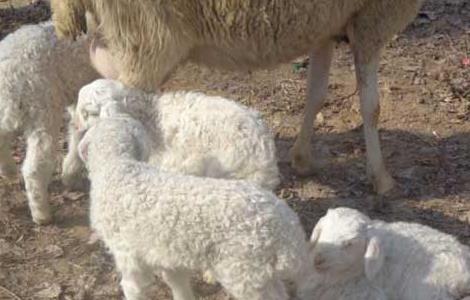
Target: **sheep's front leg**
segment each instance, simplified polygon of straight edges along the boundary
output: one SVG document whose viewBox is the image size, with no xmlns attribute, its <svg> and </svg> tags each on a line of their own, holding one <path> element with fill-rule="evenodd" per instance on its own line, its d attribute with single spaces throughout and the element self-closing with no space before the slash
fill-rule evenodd
<svg viewBox="0 0 470 300">
<path fill-rule="evenodd" d="M 182 271 L 170 270 L 164 270 L 162 274 L 164 280 L 172 290 L 173 298 L 175 300 L 194 300 L 195 298 L 193 294 L 192 289 L 190 285 L 190 275 L 186 272 Z"/>
<path fill-rule="evenodd" d="M 74 125 L 73 115 L 69 124 L 68 133 L 68 150 L 63 162 L 62 167 L 62 172 L 61 176 L 63 184 L 67 187 L 73 189 L 80 189 L 83 187 L 83 183 L 85 179 L 83 175 L 85 171 L 85 167 L 78 154 L 78 144 L 80 140 L 80 137 L 78 132 Z"/>
<path fill-rule="evenodd" d="M 322 107 L 327 95 L 328 87 L 328 80 L 334 45 L 332 40 L 310 54 L 310 61 L 308 69 L 308 85 L 306 106 L 304 112 L 304 117 L 299 134 L 293 147 L 290 152 L 292 165 L 299 175 L 309 175 L 314 171 L 315 161 L 314 163 L 311 147 L 311 137 L 313 133 L 313 124 L 316 116 Z"/>
<path fill-rule="evenodd" d="M 354 56 L 356 68 L 356 75 L 359 89 L 361 105 L 361 113 L 362 115 L 366 146 L 367 164 L 367 174 L 374 187 L 375 191 L 379 194 L 384 194 L 393 188 L 394 181 L 387 171 L 383 160 L 377 127 L 379 119 L 380 111 L 378 83 L 378 71 L 380 56 L 378 51 L 374 56 L 367 60 L 363 58 L 360 51 L 355 51 Z"/>
<path fill-rule="evenodd" d="M 11 135 L 7 133 L 0 132 L 0 177 L 4 177 L 8 179 L 12 179 L 17 175 L 16 165 L 11 152 Z"/>
<path fill-rule="evenodd" d="M 121 286 L 126 300 L 137 300 L 148 299 L 148 296 L 146 292 L 148 287 L 152 282 L 153 274 L 144 266 L 133 256 L 124 252 L 120 252 L 112 251 L 116 262 L 117 268 L 121 274 Z"/>
<path fill-rule="evenodd" d="M 24 178 L 27 197 L 33 220 L 36 224 L 47 224 L 53 219 L 48 201 L 48 187 L 52 177 L 55 165 L 55 155 L 54 138 L 46 131 L 41 129 L 33 132 L 27 138 L 27 150 L 25 160 L 22 167 L 22 173 Z"/>
</svg>

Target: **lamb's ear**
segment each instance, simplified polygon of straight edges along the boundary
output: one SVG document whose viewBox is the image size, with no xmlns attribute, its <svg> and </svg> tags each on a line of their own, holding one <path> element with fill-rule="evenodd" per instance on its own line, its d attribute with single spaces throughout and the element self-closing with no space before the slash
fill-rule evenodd
<svg viewBox="0 0 470 300">
<path fill-rule="evenodd" d="M 370 237 L 364 257 L 365 271 L 366 276 L 369 280 L 373 280 L 382 267 L 384 263 L 384 256 L 380 243 L 380 239 L 376 236 Z"/>
<path fill-rule="evenodd" d="M 317 243 L 319 238 L 321 234 L 322 228 L 322 219 L 320 219 L 315 226 L 312 232 L 312 234 L 310 240 L 310 248 L 313 249 Z"/>
<path fill-rule="evenodd" d="M 89 141 L 86 136 L 79 142 L 78 147 L 78 154 L 82 161 L 86 162 L 88 159 L 88 151 Z"/>
</svg>

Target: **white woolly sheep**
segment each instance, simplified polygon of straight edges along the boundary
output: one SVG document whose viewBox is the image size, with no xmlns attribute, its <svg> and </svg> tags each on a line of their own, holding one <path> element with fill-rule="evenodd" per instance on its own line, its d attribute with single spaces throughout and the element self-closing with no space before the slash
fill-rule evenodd
<svg viewBox="0 0 470 300">
<path fill-rule="evenodd" d="M 365 277 L 358 277 L 347 280 L 343 282 L 339 282 L 331 283 L 324 280 L 319 274 L 315 274 L 309 280 L 305 281 L 306 286 L 299 286 L 299 298 L 313 300 L 386 300 L 388 299 L 382 289 L 375 286 Z"/>
<path fill-rule="evenodd" d="M 315 269 L 329 282 L 364 276 L 368 278 L 374 285 L 381 287 L 390 299 L 403 300 L 458 300 L 470 295 L 470 249 L 458 242 L 456 238 L 420 224 L 401 222 L 387 223 L 377 220 L 373 220 L 356 210 L 348 208 L 337 208 L 328 210 L 327 214 L 319 220 L 312 233 L 311 242 L 313 246 L 313 252 Z"/>
<path fill-rule="evenodd" d="M 26 139 L 27 147 L 26 156 L 22 168 L 28 201 L 33 220 L 40 225 L 51 221 L 51 213 L 48 202 L 48 188 L 55 166 L 59 133 L 63 120 L 64 108 L 74 104 L 79 88 L 85 84 L 97 78 L 98 74 L 91 65 L 88 53 L 87 42 L 85 38 L 81 38 L 75 42 L 57 40 L 52 23 L 47 22 L 36 25 L 26 25 L 5 37 L 0 43 L 0 175 L 9 178 L 16 176 L 16 166 L 11 154 L 11 143 L 14 136 L 19 133 L 23 133 Z M 70 158 L 65 160 L 71 163 Z"/>
<path fill-rule="evenodd" d="M 79 153 L 88 168 L 91 185 L 90 224 L 113 254 L 118 269 L 122 276 L 121 285 L 127 300 L 143 299 L 146 288 L 156 271 L 163 273 L 163 279 L 172 289 L 174 300 L 188 300 L 195 299 L 189 284 L 189 272 L 209 270 L 225 289 L 237 299 L 252 300 L 288 299 L 283 280 L 297 282 L 308 265 L 308 243 L 297 216 L 284 201 L 280 200 L 272 193 L 248 181 L 204 178 L 166 172 L 145 162 L 151 150 L 152 141 L 141 123 L 122 114 L 118 117 L 101 119 L 88 130 L 79 144 Z"/>
<path fill-rule="evenodd" d="M 277 164 L 276 150 L 272 134 L 263 121 L 259 113 L 227 99 L 194 92 L 182 92 L 158 94 L 148 94 L 140 90 L 128 88 L 116 81 L 103 79 L 99 79 L 81 88 L 76 108 L 75 121 L 80 130 L 85 130 L 97 121 L 102 105 L 117 100 L 135 118 L 141 121 L 152 134 L 152 153 L 149 162 L 165 170 L 190 175 L 219 178 L 248 180 L 272 190 L 279 184 L 279 172 Z"/>
<path fill-rule="evenodd" d="M 380 111 L 377 73 L 380 57 L 380 51 L 387 42 L 414 18 L 424 0 L 329 0 L 277 1 L 221 0 L 215 1 L 181 0 L 166 1 L 148 0 L 135 1 L 127 0 L 116 1 L 94 0 L 51 0 L 53 16 L 59 36 L 75 36 L 85 29 L 84 15 L 86 10 L 90 11 L 98 21 L 103 43 L 92 49 L 92 55 L 100 57 L 94 60 L 96 68 L 105 76 L 119 80 L 129 86 L 150 90 L 160 87 L 177 67 L 187 61 L 203 64 L 213 67 L 237 70 L 247 70 L 271 67 L 310 53 L 308 92 L 304 118 L 297 141 L 291 151 L 292 163 L 297 172 L 304 175 L 311 174 L 314 167 L 309 139 L 313 132 L 312 124 L 326 97 L 328 84 L 328 77 L 335 39 L 346 37 L 349 41 L 354 54 L 366 143 L 368 176 L 379 194 L 384 194 L 393 187 L 393 180 L 386 169 L 382 156 L 377 125 Z M 103 47 L 109 49 L 109 58 L 103 52 Z"/>
</svg>

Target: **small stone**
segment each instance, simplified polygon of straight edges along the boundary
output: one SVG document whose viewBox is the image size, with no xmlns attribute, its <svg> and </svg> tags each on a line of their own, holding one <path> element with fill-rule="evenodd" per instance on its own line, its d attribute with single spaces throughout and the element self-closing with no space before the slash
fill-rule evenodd
<svg viewBox="0 0 470 300">
<path fill-rule="evenodd" d="M 320 112 L 319 112 L 316 117 L 316 120 L 317 124 L 322 125 L 324 124 L 325 120 L 324 115 Z"/>
<path fill-rule="evenodd" d="M 46 288 L 41 290 L 35 294 L 36 298 L 41 299 L 59 299 L 59 297 L 62 292 L 62 288 L 59 284 L 53 283 L 55 284 L 51 284 Z"/>
</svg>

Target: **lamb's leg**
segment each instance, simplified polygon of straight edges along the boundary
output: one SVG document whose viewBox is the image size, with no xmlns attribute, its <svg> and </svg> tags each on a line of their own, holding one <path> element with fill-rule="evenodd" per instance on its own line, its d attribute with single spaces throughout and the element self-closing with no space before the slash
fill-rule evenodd
<svg viewBox="0 0 470 300">
<path fill-rule="evenodd" d="M 310 61 L 308 69 L 308 85 L 306 106 L 304 112 L 304 119 L 299 134 L 293 147 L 290 153 L 292 164 L 297 173 L 301 175 L 308 175 L 313 172 L 315 164 L 312 153 L 311 146 L 311 137 L 313 133 L 313 123 L 326 98 L 328 87 L 328 82 L 329 72 L 333 53 L 334 43 L 335 42 L 331 41 L 326 43 L 323 47 L 317 49 L 310 54 Z"/>
<path fill-rule="evenodd" d="M 25 160 L 22 167 L 22 173 L 24 178 L 27 197 L 33 220 L 36 224 L 46 224 L 50 222 L 52 218 L 50 207 L 48 201 L 48 186 L 52 177 L 55 165 L 55 155 L 54 138 L 46 131 L 42 129 L 38 129 L 31 133 L 27 138 L 27 150 Z"/>
<path fill-rule="evenodd" d="M 8 179 L 12 179 L 17 175 L 16 165 L 11 152 L 11 135 L 0 131 L 0 177 L 4 177 Z"/>
<path fill-rule="evenodd" d="M 383 160 L 377 127 L 380 111 L 378 83 L 378 71 L 380 56 L 379 51 L 369 59 L 365 59 L 362 55 L 359 49 L 354 49 L 354 55 L 357 81 L 360 95 L 361 107 L 361 111 L 363 122 L 366 146 L 367 162 L 367 174 L 374 187 L 375 191 L 379 194 L 384 194 L 393 188 L 394 182 L 392 178 L 389 174 L 386 168 Z"/>
<path fill-rule="evenodd" d="M 148 286 L 152 283 L 153 274 L 135 258 L 135 257 L 124 252 L 119 252 L 113 251 L 113 253 L 117 267 L 117 268 L 121 274 L 121 286 L 126 300 L 137 300 L 148 299 L 147 290 Z"/>
<path fill-rule="evenodd" d="M 78 144 L 80 140 L 79 134 L 74 125 L 73 115 L 68 127 L 68 150 L 66 155 L 63 161 L 62 168 L 62 172 L 61 176 L 63 184 L 67 187 L 73 189 L 80 189 L 83 187 L 83 183 L 85 179 L 83 175 L 85 171 L 85 167 L 78 154 Z"/>
<path fill-rule="evenodd" d="M 194 300 L 195 298 L 192 289 L 190 285 L 190 274 L 184 271 L 170 270 L 164 270 L 162 273 L 163 280 L 168 284 L 172 291 L 173 297 L 174 300 Z"/>
</svg>

